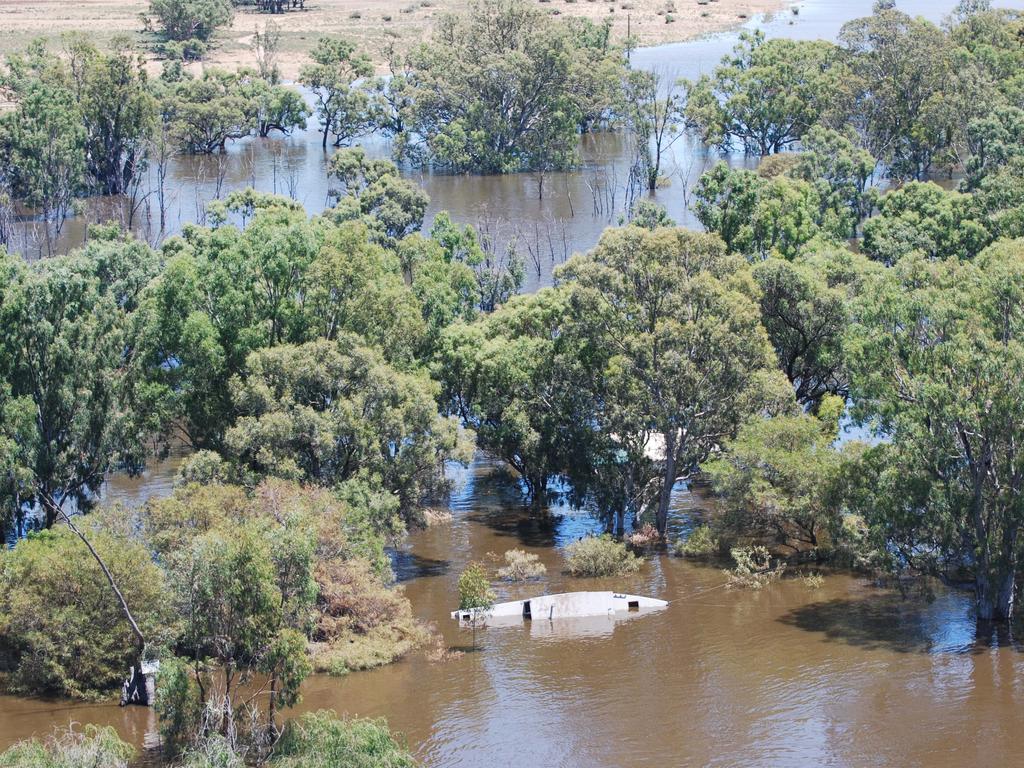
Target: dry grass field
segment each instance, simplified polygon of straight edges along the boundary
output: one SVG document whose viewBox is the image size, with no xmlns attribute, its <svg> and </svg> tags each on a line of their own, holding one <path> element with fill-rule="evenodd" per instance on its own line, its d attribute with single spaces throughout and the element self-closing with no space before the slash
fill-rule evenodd
<svg viewBox="0 0 1024 768">
<path fill-rule="evenodd" d="M 232 26 L 218 34 L 216 49 L 206 58 L 208 63 L 226 65 L 254 62 L 249 44 L 253 33 L 273 17 L 282 29 L 281 67 L 286 78 L 294 78 L 305 59 L 305 53 L 320 35 L 343 35 L 355 41 L 379 61 L 382 46 L 392 37 L 400 46 L 409 45 L 427 35 L 436 15 L 461 8 L 465 0 L 306 0 L 306 10 L 297 10 L 271 17 L 245 9 L 237 10 Z M 787 0 L 530 0 L 553 15 L 586 17 L 596 20 L 611 18 L 616 39 L 625 38 L 628 23 L 632 33 L 643 45 L 686 40 L 735 26 L 751 15 L 778 11 L 789 5 Z M 147 0 L 0 0 L 0 54 L 23 47 L 31 38 L 43 36 L 58 44 L 60 35 L 73 30 L 86 33 L 103 42 L 123 33 L 138 38 L 146 38 L 142 17 L 148 6 Z"/>
</svg>

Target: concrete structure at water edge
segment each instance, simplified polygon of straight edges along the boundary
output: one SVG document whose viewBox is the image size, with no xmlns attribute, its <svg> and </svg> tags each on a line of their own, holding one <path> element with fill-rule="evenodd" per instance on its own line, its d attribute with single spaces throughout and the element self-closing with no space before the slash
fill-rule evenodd
<svg viewBox="0 0 1024 768">
<path fill-rule="evenodd" d="M 667 601 L 654 598 L 607 591 L 581 591 L 540 596 L 496 604 L 484 614 L 474 614 L 473 610 L 459 610 L 451 612 L 450 617 L 466 623 L 485 618 L 488 624 L 499 623 L 503 624 L 526 620 L 543 619 L 549 620 L 601 616 L 619 613 L 659 610 L 668 606 Z"/>
</svg>

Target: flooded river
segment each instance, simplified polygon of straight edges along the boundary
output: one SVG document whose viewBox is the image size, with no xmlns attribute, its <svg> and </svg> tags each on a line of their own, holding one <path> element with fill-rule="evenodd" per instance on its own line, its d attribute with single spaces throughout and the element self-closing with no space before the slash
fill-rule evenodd
<svg viewBox="0 0 1024 768">
<path fill-rule="evenodd" d="M 848 575 L 829 575 L 816 590 L 791 577 L 760 591 L 727 591 L 721 570 L 665 556 L 653 557 L 636 576 L 609 581 L 573 579 L 564 573 L 564 546 L 598 526 L 586 513 L 557 507 L 545 522 L 530 517 L 520 505 L 514 483 L 493 463 L 480 458 L 459 477 L 451 503 L 454 521 L 410 535 L 394 555 L 396 573 L 419 617 L 434 624 L 448 645 L 466 649 L 461 657 L 433 664 L 421 652 L 386 668 L 341 678 L 315 677 L 305 685 L 302 709 L 330 708 L 344 714 L 387 718 L 422 764 L 431 768 L 691 766 L 1000 766 L 1024 764 L 1024 656 L 1012 639 L 977 630 L 968 593 L 941 590 L 929 597 L 902 595 Z M 530 266 L 529 289 L 550 279 L 551 265 L 575 250 L 588 249 L 618 212 L 599 205 L 601 178 L 622 185 L 629 151 L 619 135 L 598 135 L 585 142 L 583 170 L 549 177 L 540 201 L 533 176 L 461 177 L 416 174 L 432 197 L 431 214 L 446 208 L 460 221 L 477 222 L 544 243 L 542 264 Z M 499 599 L 577 589 L 616 589 L 667 599 L 668 609 L 648 615 L 482 629 L 475 640 L 447 617 L 457 601 L 457 575 L 466 564 L 515 547 L 537 553 L 549 569 L 546 579 L 527 587 L 502 589 Z M 326 203 L 325 159 L 315 134 L 305 132 L 284 140 L 240 142 L 224 159 L 177 158 L 171 169 L 174 229 L 193 219 L 215 191 L 251 185 L 294 196 L 315 212 Z M 140 746 L 156 728 L 151 710 L 0 696 L 0 746 L 71 723 L 107 723 Z M 871 0 L 800 2 L 800 15 L 780 14 L 768 26 L 769 34 L 833 38 L 843 21 L 870 12 Z M 735 35 L 636 52 L 633 64 L 690 77 L 711 67 L 734 43 Z M 655 197 L 680 222 L 690 222 L 683 191 L 717 155 L 684 137 L 676 144 L 668 173 L 675 181 Z M 176 462 L 157 463 L 141 479 L 112 478 L 105 496 L 135 504 L 170 491 Z M 677 532 L 693 524 L 702 505 L 699 496 L 680 489 L 673 514 Z M 898 6 L 938 21 L 955 3 L 917 0 Z M 81 220 L 68 224 L 67 238 L 82 238 Z M 388 152 L 382 143 L 369 144 L 375 153 Z"/>
<path fill-rule="evenodd" d="M 580 146 L 581 167 L 573 172 L 547 174 L 543 181 L 544 198 L 538 196 L 539 179 L 533 174 L 478 176 L 437 174 L 406 168 L 402 172 L 424 187 L 432 200 L 425 219 L 427 228 L 437 213 L 447 209 L 456 221 L 477 225 L 495 243 L 515 242 L 527 265 L 525 291 L 550 283 L 552 268 L 576 252 L 591 249 L 604 228 L 619 221 L 629 200 L 627 185 L 633 152 L 625 135 L 610 132 L 585 136 Z M 171 158 L 167 171 L 164 229 L 161 235 L 155 168 L 141 189 L 134 207 L 119 200 L 89 199 L 86 215 L 67 221 L 57 248 L 62 251 L 82 244 L 89 221 L 130 220 L 126 209 L 135 207 L 130 222 L 139 237 L 155 243 L 165 235 L 179 232 L 184 224 L 203 220 L 206 203 L 233 190 L 248 187 L 293 197 L 313 215 L 328 206 L 331 183 L 326 172 L 331 151 L 323 152 L 313 118 L 309 128 L 286 138 L 253 138 L 230 143 L 226 154 L 217 156 L 178 156 Z M 680 225 L 697 226 L 690 210 L 689 192 L 704 171 L 722 158 L 734 165 L 752 166 L 755 160 L 740 153 L 726 154 L 706 147 L 690 136 L 681 135 L 668 152 L 661 171 L 668 184 L 651 195 Z M 761 28 L 770 36 L 834 40 L 844 22 L 870 13 L 874 0 L 805 0 L 766 19 L 750 19 L 745 28 Z M 632 55 L 632 66 L 658 72 L 666 83 L 682 77 L 692 79 L 712 69 L 736 44 L 738 31 L 690 42 L 636 50 Z M 956 5 L 956 0 L 900 0 L 898 8 L 940 23 Z M 33 259 L 45 251 L 45 239 L 38 224 L 27 223 L 16 232 L 12 248 Z M 374 157 L 390 157 L 391 145 L 380 137 L 366 136 L 358 142 Z M 1024 9 L 1024 0 L 998 0 L 997 5 Z"/>
<path fill-rule="evenodd" d="M 563 766 L 577 768 L 644 766 L 999 766 L 1020 764 L 1024 749 L 1024 655 L 1005 638 L 978 637 L 968 594 L 942 591 L 932 598 L 902 596 L 847 575 L 830 575 L 817 590 L 791 577 L 760 591 L 726 590 L 721 570 L 661 555 L 649 561 L 638 575 L 618 580 L 575 579 L 564 574 L 564 545 L 596 527 L 591 517 L 559 508 L 546 523 L 530 518 L 517 502 L 516 487 L 494 463 L 480 460 L 459 476 L 451 504 L 454 521 L 412 534 L 395 557 L 396 572 L 419 617 L 436 625 L 448 645 L 466 649 L 460 658 L 432 663 L 421 652 L 386 668 L 341 678 L 315 677 L 305 685 L 301 710 L 327 708 L 346 714 L 387 718 L 425 767 Z M 473 651 L 471 633 L 447 617 L 457 602 L 457 575 L 468 562 L 517 547 L 537 553 L 548 568 L 548 577 L 533 585 L 501 589 L 499 600 L 576 589 L 617 589 L 671 600 L 664 611 L 614 620 L 535 621 L 521 626 L 479 629 Z M 71 722 L 112 723 L 125 738 L 141 745 L 155 725 L 151 710 L 0 697 L 0 745 Z M 685 525 L 699 505 L 698 497 L 677 493 L 676 524 Z M 138 486 L 114 482 L 112 497 L 136 497 Z"/>
</svg>

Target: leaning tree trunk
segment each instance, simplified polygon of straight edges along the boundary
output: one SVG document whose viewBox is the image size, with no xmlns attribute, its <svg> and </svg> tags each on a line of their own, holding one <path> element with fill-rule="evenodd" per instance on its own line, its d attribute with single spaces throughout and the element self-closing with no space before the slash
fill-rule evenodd
<svg viewBox="0 0 1024 768">
<path fill-rule="evenodd" d="M 58 504 L 51 497 L 45 497 L 44 506 L 58 519 L 62 520 L 67 526 L 83 543 L 89 551 L 99 566 L 118 602 L 121 610 L 132 632 L 137 644 L 137 655 L 135 667 L 139 675 L 143 674 L 143 660 L 145 645 L 145 638 L 126 601 L 113 575 L 103 559 L 84 533 L 75 524 L 71 516 Z M 138 703 L 149 704 L 148 696 L 146 700 Z M 142 690 L 146 690 L 144 679 Z"/>
</svg>

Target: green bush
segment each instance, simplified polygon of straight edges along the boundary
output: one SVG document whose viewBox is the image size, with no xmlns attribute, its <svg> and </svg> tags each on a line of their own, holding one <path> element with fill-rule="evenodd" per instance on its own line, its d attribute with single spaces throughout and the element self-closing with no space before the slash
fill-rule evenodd
<svg viewBox="0 0 1024 768">
<path fill-rule="evenodd" d="M 89 725 L 81 731 L 70 730 L 56 735 L 44 743 L 34 739 L 18 743 L 0 754 L 0 768 L 127 768 L 129 759 L 134 755 L 134 749 L 120 739 L 111 727 L 100 727 Z"/>
<path fill-rule="evenodd" d="M 639 570 L 642 560 L 629 551 L 624 544 L 617 542 L 606 534 L 599 537 L 587 537 L 571 544 L 568 548 L 568 564 L 570 573 L 574 576 L 615 576 L 633 573 Z"/>
<path fill-rule="evenodd" d="M 186 753 L 179 768 L 245 768 L 246 764 L 242 756 L 232 749 L 228 741 L 217 733 L 204 739 L 195 747 Z"/>
<path fill-rule="evenodd" d="M 675 554 L 682 557 L 703 558 L 714 556 L 719 551 L 719 543 L 708 525 L 702 525 L 694 530 L 687 538 L 677 540 L 674 546 Z"/>
<path fill-rule="evenodd" d="M 150 13 L 155 19 L 161 33 L 171 40 L 188 41 L 195 39 L 202 41 L 209 39 L 215 30 L 231 22 L 233 10 L 230 0 L 150 0 Z"/>
<path fill-rule="evenodd" d="M 760 589 L 781 576 L 785 569 L 785 563 L 780 563 L 773 568 L 771 562 L 771 554 L 765 546 L 754 546 L 733 548 L 730 553 L 736 565 L 734 569 L 725 571 L 728 575 L 728 588 L 741 588 Z"/>
<path fill-rule="evenodd" d="M 80 698 L 97 698 L 119 689 L 131 664 L 135 663 L 137 650 L 132 632 L 102 571 L 83 543 L 67 528 L 56 528 L 21 540 L 12 550 L 0 551 L 0 662 L 10 691 L 28 694 L 48 694 Z M 158 646 L 162 635 L 174 624 L 168 612 L 163 575 L 143 545 L 89 526 L 88 535 L 122 589 L 135 617 L 150 643 Z"/>
<path fill-rule="evenodd" d="M 384 720 L 339 720 L 334 713 L 322 711 L 305 715 L 288 723 L 271 764 L 275 768 L 415 768 L 413 757 L 396 741 Z"/>
</svg>

